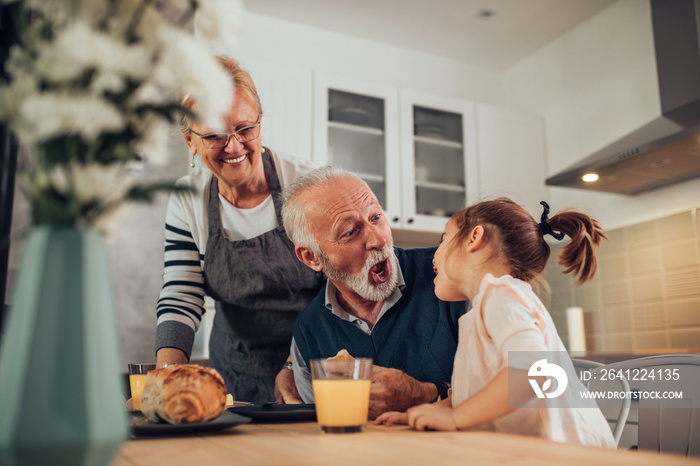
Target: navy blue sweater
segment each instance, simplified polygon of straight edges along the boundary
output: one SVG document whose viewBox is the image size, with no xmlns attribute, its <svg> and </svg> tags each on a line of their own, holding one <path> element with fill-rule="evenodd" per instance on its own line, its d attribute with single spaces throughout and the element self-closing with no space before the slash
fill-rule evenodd
<svg viewBox="0 0 700 466">
<path fill-rule="evenodd" d="M 395 248 L 399 264 L 406 284 L 400 300 L 382 316 L 373 329 L 372 334 L 368 335 L 351 323 L 336 316 L 325 307 L 325 286 L 300 315 L 294 326 L 294 338 L 308 368 L 310 359 L 332 357 L 340 350 L 345 348 L 353 357 L 372 357 L 375 365 L 400 369 L 421 382 L 450 382 L 458 336 L 458 318 L 465 313 L 465 302 L 445 302 L 438 300 L 434 293 L 434 273 L 432 263 L 435 248 L 406 250 Z"/>
</svg>

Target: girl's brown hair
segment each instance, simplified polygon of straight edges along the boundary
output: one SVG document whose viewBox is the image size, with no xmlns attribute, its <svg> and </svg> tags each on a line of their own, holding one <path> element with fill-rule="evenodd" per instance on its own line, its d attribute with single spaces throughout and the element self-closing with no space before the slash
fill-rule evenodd
<svg viewBox="0 0 700 466">
<path fill-rule="evenodd" d="M 458 231 L 455 237 L 455 245 L 464 244 L 475 226 L 482 225 L 487 239 L 494 240 L 498 247 L 498 251 L 508 263 L 513 277 L 529 282 L 539 276 L 547 263 L 551 250 L 544 237 L 548 233 L 558 239 L 563 239 L 564 234 L 572 239 L 558 255 L 558 262 L 565 267 L 564 273 L 572 273 L 579 276 L 578 282 L 582 283 L 592 278 L 597 268 L 595 249 L 605 237 L 597 221 L 586 214 L 574 211 L 563 211 L 548 219 L 549 206 L 542 201 L 545 210 L 539 223 L 521 206 L 506 197 L 494 200 L 481 202 L 466 208 L 453 215 L 452 219 Z"/>
</svg>

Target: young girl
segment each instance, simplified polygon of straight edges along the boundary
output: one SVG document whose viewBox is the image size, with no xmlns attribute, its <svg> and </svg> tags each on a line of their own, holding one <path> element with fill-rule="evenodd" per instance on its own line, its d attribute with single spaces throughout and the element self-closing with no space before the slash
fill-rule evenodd
<svg viewBox="0 0 700 466">
<path fill-rule="evenodd" d="M 580 284 L 593 277 L 597 266 L 594 248 L 605 237 L 596 221 L 585 214 L 569 211 L 561 212 L 548 220 L 549 206 L 543 201 L 544 211 L 539 224 L 524 209 L 507 198 L 475 204 L 455 214 L 447 224 L 434 259 L 436 296 L 445 301 L 471 300 L 473 309 L 460 318 L 458 347 L 454 363 L 451 398 L 436 403 L 417 406 L 405 413 L 389 412 L 378 417 L 374 424 L 407 424 L 418 430 L 452 430 L 473 428 L 537 436 L 559 441 L 613 447 L 615 443 L 607 422 L 595 404 L 588 408 L 553 408 L 545 406 L 545 400 L 539 400 L 527 380 L 527 369 L 509 371 L 508 352 L 543 352 L 563 354 L 572 375 L 573 367 L 548 311 L 532 290 L 530 283 L 539 280 L 551 251 L 543 236 L 549 234 L 560 240 L 566 235 L 572 239 L 559 255 L 559 263 L 578 276 Z M 576 376 L 568 379 L 569 391 L 586 390 Z M 525 399 L 515 402 L 516 397 L 524 395 Z"/>
</svg>

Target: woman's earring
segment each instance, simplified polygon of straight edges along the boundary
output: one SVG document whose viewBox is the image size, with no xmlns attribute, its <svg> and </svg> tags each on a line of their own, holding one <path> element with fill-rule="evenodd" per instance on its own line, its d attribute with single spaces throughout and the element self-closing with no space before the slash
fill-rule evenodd
<svg viewBox="0 0 700 466">
<path fill-rule="evenodd" d="M 191 167 L 194 168 L 196 167 L 196 162 L 195 164 L 196 156 L 197 155 L 193 154 L 192 157 Z"/>
</svg>

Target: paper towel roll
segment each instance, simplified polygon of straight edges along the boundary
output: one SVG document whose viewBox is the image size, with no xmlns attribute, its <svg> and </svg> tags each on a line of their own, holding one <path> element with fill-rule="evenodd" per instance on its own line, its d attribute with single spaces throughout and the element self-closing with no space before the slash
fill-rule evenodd
<svg viewBox="0 0 700 466">
<path fill-rule="evenodd" d="M 567 320 L 569 347 L 569 353 L 573 356 L 584 355 L 586 351 L 585 328 L 584 317 L 583 312 L 583 308 L 579 307 L 571 307 L 567 309 Z"/>
</svg>

